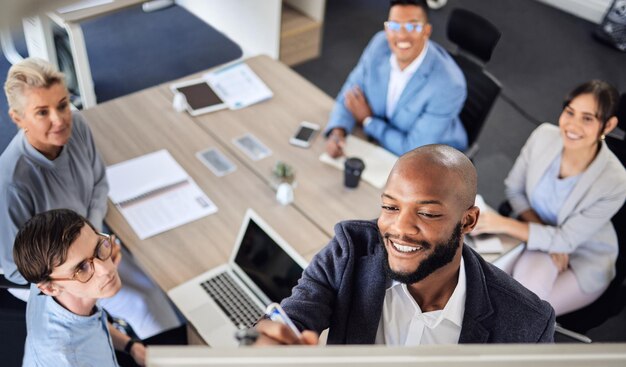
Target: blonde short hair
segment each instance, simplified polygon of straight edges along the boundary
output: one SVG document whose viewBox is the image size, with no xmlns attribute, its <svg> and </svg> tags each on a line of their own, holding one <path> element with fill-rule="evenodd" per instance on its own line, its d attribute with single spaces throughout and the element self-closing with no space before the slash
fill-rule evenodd
<svg viewBox="0 0 626 367">
<path fill-rule="evenodd" d="M 27 58 L 15 64 L 9 69 L 4 88 L 8 103 L 9 109 L 22 114 L 24 91 L 28 88 L 48 88 L 55 84 L 60 83 L 65 86 L 64 74 L 55 69 L 53 65 L 39 58 Z"/>
</svg>

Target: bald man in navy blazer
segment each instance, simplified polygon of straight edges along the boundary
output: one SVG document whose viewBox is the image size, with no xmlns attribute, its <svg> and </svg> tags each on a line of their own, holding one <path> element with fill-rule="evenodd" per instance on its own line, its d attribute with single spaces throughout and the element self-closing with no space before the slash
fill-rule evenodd
<svg viewBox="0 0 626 367">
<path fill-rule="evenodd" d="M 498 268 L 486 262 L 475 252 L 463 243 L 464 236 L 472 231 L 479 217 L 479 208 L 474 205 L 477 181 L 475 168 L 466 156 L 459 151 L 444 145 L 428 145 L 414 150 L 402 156 L 394 166 L 381 196 L 381 213 L 377 221 L 346 221 L 335 225 L 335 238 L 312 259 L 290 297 L 282 301 L 283 309 L 302 333 L 299 339 L 283 324 L 267 320 L 260 321 L 256 326 L 261 336 L 257 343 L 315 344 L 320 331 L 329 329 L 327 344 L 369 344 L 402 345 L 475 343 L 537 343 L 554 342 L 555 313 L 552 307 Z"/>
</svg>

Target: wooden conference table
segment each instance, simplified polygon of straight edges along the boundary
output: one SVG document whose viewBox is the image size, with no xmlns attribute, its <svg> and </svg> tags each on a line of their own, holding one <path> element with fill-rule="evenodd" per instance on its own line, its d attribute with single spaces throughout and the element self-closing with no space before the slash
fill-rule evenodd
<svg viewBox="0 0 626 367">
<path fill-rule="evenodd" d="M 323 150 L 323 139 L 318 138 L 311 149 L 298 148 L 287 143 L 300 121 L 307 120 L 323 124 L 331 109 L 333 100 L 287 67 L 262 55 L 249 60 L 249 64 L 274 92 L 273 99 L 236 111 L 224 110 L 195 118 L 174 111 L 171 104 L 172 96 L 168 83 L 104 103 L 82 112 L 89 123 L 97 146 L 106 164 L 110 165 L 161 149 L 166 148 L 219 208 L 217 213 L 142 241 L 137 237 L 116 207 L 110 203 L 106 221 L 122 240 L 144 268 L 165 291 L 227 260 L 247 206 L 253 208 L 288 242 L 308 260 L 331 239 L 334 224 L 341 220 L 359 218 L 374 218 L 378 215 L 380 191 L 364 182 L 355 190 L 344 189 L 342 172 L 320 162 L 318 158 Z M 271 169 L 278 159 L 291 163 L 296 171 L 295 204 L 283 207 L 274 199 Z M 237 170 L 221 178 L 214 175 L 195 157 L 194 153 L 215 146 L 237 165 Z M 231 140 L 250 131 L 274 152 L 271 156 L 254 163 L 233 145 Z"/>
<path fill-rule="evenodd" d="M 114 205 L 109 200 L 109 209 L 106 219 L 107 223 L 125 244 L 139 263 L 164 291 L 168 290 L 227 260 L 247 208 L 251 207 L 290 244 L 306 258 L 310 259 L 329 240 L 329 236 L 292 206 L 282 206 L 275 200 L 273 190 L 246 167 L 240 164 L 235 172 L 220 178 L 215 176 L 195 157 L 195 153 L 208 147 L 219 146 L 218 142 L 203 130 L 186 114 L 175 112 L 166 98 L 157 89 L 153 88 L 105 103 L 83 112 L 92 130 L 96 144 L 107 165 L 118 163 L 165 147 L 216 205 L 219 209 L 217 213 L 141 241 Z M 225 153 L 233 162 L 237 162 L 237 158 L 226 152 Z"/>
<path fill-rule="evenodd" d="M 270 186 L 273 182 L 272 169 L 278 159 L 290 164 L 295 168 L 296 187 L 294 207 L 306 216 L 328 235 L 332 237 L 334 224 L 347 219 L 373 219 L 379 215 L 381 190 L 363 182 L 355 189 L 346 189 L 343 184 L 343 172 L 323 163 L 318 159 L 324 150 L 324 137 L 318 136 L 310 148 L 304 149 L 291 145 L 288 140 L 295 134 L 301 121 L 310 121 L 324 127 L 334 103 L 333 99 L 283 64 L 265 56 L 259 56 L 247 60 L 247 63 L 275 94 L 270 100 L 239 110 L 225 110 L 193 117 L 194 121 L 215 139 L 221 142 L 224 149 L 237 156 L 239 161 L 246 166 Z M 250 132 L 273 151 L 272 156 L 255 162 L 232 144 L 232 140 Z M 174 96 L 168 86 L 164 85 L 158 88 L 169 102 Z"/>
<path fill-rule="evenodd" d="M 164 148 L 168 150 L 220 209 L 217 213 L 147 239 L 139 240 L 115 206 L 110 203 L 106 222 L 124 242 L 146 271 L 166 291 L 227 260 L 247 206 L 252 207 L 288 242 L 308 260 L 333 236 L 333 226 L 339 221 L 349 219 L 372 219 L 378 216 L 381 191 L 363 181 L 356 190 L 343 187 L 343 172 L 320 162 L 319 155 L 324 151 L 324 139 L 319 136 L 308 150 L 289 145 L 289 139 L 303 120 L 324 125 L 335 101 L 283 64 L 264 56 L 258 56 L 245 61 L 275 94 L 272 99 L 236 111 L 224 110 L 195 117 L 173 111 L 171 100 L 173 96 L 168 83 L 101 104 L 83 112 L 92 129 L 96 144 L 107 166 Z M 295 166 L 296 174 L 295 203 L 283 207 L 274 199 L 272 168 L 278 159 Z M 221 178 L 214 175 L 195 157 L 194 153 L 215 146 L 237 165 L 237 170 Z M 272 150 L 272 156 L 254 162 L 233 145 L 232 140 L 250 132 Z M 515 246 L 513 241 L 505 241 L 506 250 Z"/>
<path fill-rule="evenodd" d="M 320 161 L 319 156 L 324 152 L 325 144 L 324 138 L 319 136 L 309 149 L 298 148 L 289 143 L 289 139 L 296 132 L 301 121 L 310 121 L 324 127 L 334 104 L 334 100 L 287 66 L 268 57 L 260 56 L 245 61 L 274 93 L 272 99 L 250 107 L 235 111 L 225 110 L 193 117 L 196 122 L 209 134 L 222 143 L 222 147 L 234 155 L 253 172 L 271 186 L 274 181 L 271 170 L 277 160 L 285 161 L 295 167 L 297 184 L 294 207 L 332 237 L 334 225 L 340 221 L 350 219 L 373 219 L 379 215 L 381 190 L 363 182 L 355 189 L 348 189 L 343 186 L 343 172 Z M 233 145 L 231 141 L 247 133 L 251 133 L 258 138 L 274 152 L 272 156 L 254 163 L 249 157 Z M 488 254 L 482 255 L 489 261 L 495 260 L 518 245 L 519 241 L 507 236 L 499 236 L 503 243 L 504 250 L 502 254 Z M 173 96 L 168 84 L 157 87 L 169 101 Z M 199 73 L 181 80 L 196 78 L 203 73 Z"/>
</svg>

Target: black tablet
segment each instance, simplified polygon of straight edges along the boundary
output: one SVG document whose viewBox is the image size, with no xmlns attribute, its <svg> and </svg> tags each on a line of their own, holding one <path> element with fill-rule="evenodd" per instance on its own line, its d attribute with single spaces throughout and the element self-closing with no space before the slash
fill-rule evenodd
<svg viewBox="0 0 626 367">
<path fill-rule="evenodd" d="M 193 116 L 223 109 L 227 107 L 225 103 L 220 99 L 205 80 L 201 79 L 196 79 L 174 84 L 171 87 L 172 91 L 180 93 L 184 95 L 187 103 L 187 111 Z"/>
</svg>

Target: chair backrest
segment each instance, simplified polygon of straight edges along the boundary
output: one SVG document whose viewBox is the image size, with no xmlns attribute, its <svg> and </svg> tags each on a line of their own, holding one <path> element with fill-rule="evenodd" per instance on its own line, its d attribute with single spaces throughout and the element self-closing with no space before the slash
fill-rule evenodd
<svg viewBox="0 0 626 367">
<path fill-rule="evenodd" d="M 489 61 L 496 45 L 501 37 L 501 33 L 494 25 L 484 18 L 468 10 L 458 8 L 453 10 L 450 16 L 447 27 L 447 38 L 459 48 L 459 53 L 467 53 L 484 63 Z"/>
<path fill-rule="evenodd" d="M 460 114 L 460 118 L 468 136 L 468 146 L 472 146 L 476 141 L 480 133 L 490 111 L 501 90 L 501 85 L 499 81 L 480 66 L 468 58 L 461 55 L 453 55 L 455 60 L 465 75 L 467 86 L 467 98 Z"/>
<path fill-rule="evenodd" d="M 2 355 L 2 366 L 21 366 L 24 353 L 24 347 L 27 333 L 26 326 L 26 303 L 16 298 L 6 290 L 0 288 L 0 328 L 2 335 L 0 345 L 0 355 Z"/>
<path fill-rule="evenodd" d="M 487 117 L 501 90 L 501 85 L 497 79 L 483 69 L 484 63 L 490 60 L 493 51 L 501 35 L 500 31 L 487 20 L 476 14 L 464 9 L 453 9 L 448 22 L 447 33 L 449 40 L 456 44 L 458 48 L 452 55 L 466 77 L 468 93 L 466 101 L 460 114 L 460 118 L 468 135 L 468 144 L 472 150 Z"/>
<path fill-rule="evenodd" d="M 616 261 L 616 274 L 615 278 L 617 282 L 622 283 L 626 278 L 626 205 L 623 205 L 621 209 L 615 214 L 611 220 L 615 229 L 617 233 L 619 250 L 618 257 Z"/>
<path fill-rule="evenodd" d="M 618 257 L 616 261 L 616 281 L 620 283 L 626 279 L 626 204 L 612 217 L 612 222 L 617 233 L 619 249 Z M 621 140 L 607 136 L 606 142 L 611 150 L 621 162 L 624 167 L 626 167 L 626 140 Z M 626 93 L 623 93 L 620 98 L 617 115 L 618 119 L 618 125 L 622 130 L 626 130 Z"/>
<path fill-rule="evenodd" d="M 618 125 L 622 130 L 626 130 L 626 93 L 622 93 L 619 101 L 617 114 L 618 120 Z"/>
</svg>

